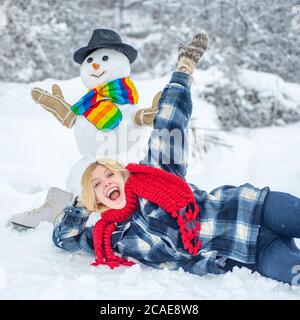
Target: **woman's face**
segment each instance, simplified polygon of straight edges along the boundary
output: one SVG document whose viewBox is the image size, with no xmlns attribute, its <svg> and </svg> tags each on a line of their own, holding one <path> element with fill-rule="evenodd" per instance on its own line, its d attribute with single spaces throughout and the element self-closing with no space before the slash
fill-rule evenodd
<svg viewBox="0 0 300 320">
<path fill-rule="evenodd" d="M 91 179 L 93 189 L 95 193 L 97 203 L 106 206 L 111 209 L 120 209 L 124 208 L 126 203 L 125 190 L 125 184 L 126 180 L 120 172 L 115 173 L 111 171 L 105 167 L 101 165 L 97 165 L 97 166 L 92 173 Z"/>
</svg>

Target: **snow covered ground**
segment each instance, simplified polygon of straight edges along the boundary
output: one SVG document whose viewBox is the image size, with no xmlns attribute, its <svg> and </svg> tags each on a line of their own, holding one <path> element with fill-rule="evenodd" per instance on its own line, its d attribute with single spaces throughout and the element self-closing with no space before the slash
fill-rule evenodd
<svg viewBox="0 0 300 320">
<path fill-rule="evenodd" d="M 42 203 L 49 187 L 54 186 L 63 188 L 70 166 L 80 158 L 73 135 L 73 131 L 61 126 L 54 117 L 32 102 L 29 89 L 33 86 L 39 86 L 49 90 L 54 80 L 49 79 L 45 81 L 29 85 L 13 83 L 0 83 L 0 143 L 1 147 L 0 168 L 0 299 L 300 299 L 300 287 L 293 287 L 263 277 L 244 268 L 219 276 L 210 275 L 201 277 L 180 271 L 157 270 L 138 265 L 130 268 L 122 267 L 112 271 L 105 267 L 90 268 L 91 256 L 69 254 L 55 247 L 51 242 L 52 224 L 42 223 L 38 229 L 19 232 L 6 224 L 12 214 L 20 212 L 36 207 Z M 208 154 L 200 153 L 199 161 L 191 161 L 189 176 L 191 181 L 208 191 L 222 184 L 230 184 L 237 185 L 249 182 L 259 187 L 269 186 L 273 190 L 286 191 L 300 197 L 300 123 L 288 126 L 257 129 L 238 129 L 230 133 L 219 131 L 210 131 L 232 147 L 210 146 Z M 219 129 L 213 107 L 196 97 L 205 78 L 212 74 L 196 73 L 193 88 L 195 121 L 200 128 Z M 150 105 L 153 95 L 162 88 L 168 78 L 136 81 L 140 93 L 142 105 Z M 79 78 L 59 82 L 67 99 L 71 104 L 84 93 L 85 89 L 81 86 Z M 199 128 L 200 134 L 209 132 Z"/>
</svg>

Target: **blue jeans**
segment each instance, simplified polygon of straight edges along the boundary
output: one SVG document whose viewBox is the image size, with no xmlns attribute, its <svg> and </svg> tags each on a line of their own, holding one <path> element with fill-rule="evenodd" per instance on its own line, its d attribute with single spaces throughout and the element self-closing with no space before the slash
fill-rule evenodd
<svg viewBox="0 0 300 320">
<path fill-rule="evenodd" d="M 257 242 L 256 265 L 247 265 L 231 260 L 226 267 L 227 272 L 235 266 L 244 266 L 258 272 L 264 276 L 280 281 L 295 285 L 300 285 L 300 279 L 297 281 L 298 276 L 300 275 L 300 251 L 296 246 L 293 238 L 300 238 L 300 199 L 288 193 L 271 191 L 266 198 L 263 209 L 261 220 L 261 226 Z"/>
</svg>

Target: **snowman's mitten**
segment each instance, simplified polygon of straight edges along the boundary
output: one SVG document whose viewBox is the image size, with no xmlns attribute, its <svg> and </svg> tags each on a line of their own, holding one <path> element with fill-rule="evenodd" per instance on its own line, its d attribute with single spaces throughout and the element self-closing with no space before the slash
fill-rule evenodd
<svg viewBox="0 0 300 320">
<path fill-rule="evenodd" d="M 160 90 L 155 96 L 153 100 L 151 108 L 146 108 L 138 110 L 135 115 L 135 123 L 140 126 L 151 126 L 153 125 L 153 121 L 158 109 L 158 104 L 162 94 L 162 93 Z"/>
<path fill-rule="evenodd" d="M 31 92 L 33 100 L 40 105 L 45 109 L 55 116 L 56 119 L 65 126 L 69 128 L 73 126 L 76 119 L 76 115 L 70 110 L 71 105 L 67 103 L 64 99 L 61 89 L 58 85 L 54 84 L 52 87 L 52 94 L 40 88 L 33 88 Z"/>
</svg>

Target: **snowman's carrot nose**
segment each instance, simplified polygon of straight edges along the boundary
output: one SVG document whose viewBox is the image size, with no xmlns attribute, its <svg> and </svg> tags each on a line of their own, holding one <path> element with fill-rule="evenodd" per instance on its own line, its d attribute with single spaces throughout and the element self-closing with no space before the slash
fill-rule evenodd
<svg viewBox="0 0 300 320">
<path fill-rule="evenodd" d="M 95 63 L 92 64 L 92 65 L 95 70 L 98 70 L 100 66 L 99 64 Z"/>
</svg>

